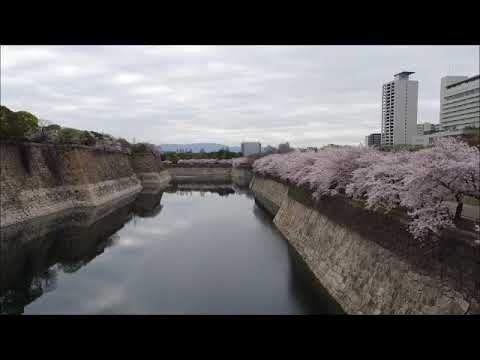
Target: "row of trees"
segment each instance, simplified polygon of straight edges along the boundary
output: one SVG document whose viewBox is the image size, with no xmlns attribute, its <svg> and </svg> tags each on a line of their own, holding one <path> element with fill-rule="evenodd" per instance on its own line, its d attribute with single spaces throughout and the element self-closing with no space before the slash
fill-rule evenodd
<svg viewBox="0 0 480 360">
<path fill-rule="evenodd" d="M 275 154 L 257 160 L 253 165 L 254 172 L 261 175 L 275 177 L 294 185 L 309 189 L 315 199 L 340 193 L 355 199 L 363 200 L 367 208 L 387 212 L 395 208 L 405 208 L 411 219 L 409 230 L 417 239 L 424 239 L 431 234 L 439 236 L 444 229 L 454 226 L 460 219 L 466 195 L 480 200 L 480 153 L 478 147 L 472 147 L 457 138 L 441 139 L 429 148 L 416 151 L 405 150 L 385 152 L 362 146 L 347 146 L 327 148 L 316 152 L 295 152 L 283 155 Z M 456 209 L 453 213 L 448 204 L 452 202 L 456 204 Z"/>
<path fill-rule="evenodd" d="M 186 152 L 165 152 L 162 156 L 162 160 L 167 160 L 173 162 L 171 163 L 176 163 L 180 160 L 201 159 L 231 159 L 239 157 L 240 155 L 239 153 L 233 152 L 228 149 L 222 149 L 218 151 L 213 152 L 209 152 L 201 151 L 198 153 L 190 152 L 192 151 Z"/>
<path fill-rule="evenodd" d="M 46 120 L 39 119 L 34 115 L 25 111 L 14 112 L 4 106 L 0 106 L 0 137 L 6 138 L 44 143 L 48 143 L 78 145 L 90 146 L 96 148 L 112 151 L 120 151 L 128 153 L 137 152 L 150 152 L 159 157 L 160 153 L 156 145 L 147 143 L 142 143 L 132 144 L 122 138 L 116 138 L 110 135 L 96 132 L 65 127 L 52 123 Z"/>
</svg>

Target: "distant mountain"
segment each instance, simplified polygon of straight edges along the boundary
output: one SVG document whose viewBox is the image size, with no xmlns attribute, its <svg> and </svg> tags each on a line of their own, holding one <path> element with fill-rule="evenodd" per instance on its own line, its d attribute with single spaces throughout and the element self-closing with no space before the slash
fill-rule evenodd
<svg viewBox="0 0 480 360">
<path fill-rule="evenodd" d="M 184 151 L 188 151 L 190 150 L 195 153 L 199 153 L 202 149 L 206 152 L 211 152 L 218 151 L 222 149 L 226 149 L 228 147 L 229 150 L 235 152 L 240 152 L 240 146 L 229 146 L 220 144 L 212 143 L 194 143 L 190 144 L 160 144 L 161 152 L 177 152 L 182 150 Z"/>
</svg>

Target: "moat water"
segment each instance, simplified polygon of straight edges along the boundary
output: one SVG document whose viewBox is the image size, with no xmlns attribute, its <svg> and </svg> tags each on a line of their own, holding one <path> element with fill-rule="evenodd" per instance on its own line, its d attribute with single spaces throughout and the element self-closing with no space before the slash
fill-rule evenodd
<svg viewBox="0 0 480 360">
<path fill-rule="evenodd" d="M 341 312 L 338 306 L 320 286 L 306 266 L 274 226 L 271 217 L 257 205 L 249 191 L 223 186 L 208 190 L 186 190 L 174 189 L 154 195 L 142 194 L 105 215 L 73 215 L 53 223 L 25 226 L 17 230 L 2 234 L 0 266 L 0 313 L 9 314 L 328 314 Z"/>
</svg>

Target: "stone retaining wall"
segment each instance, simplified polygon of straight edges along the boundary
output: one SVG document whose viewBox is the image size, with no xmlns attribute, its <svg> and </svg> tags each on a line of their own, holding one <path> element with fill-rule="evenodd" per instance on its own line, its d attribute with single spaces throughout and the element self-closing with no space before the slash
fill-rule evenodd
<svg viewBox="0 0 480 360">
<path fill-rule="evenodd" d="M 170 172 L 162 166 L 160 158 L 151 153 L 133 153 L 131 160 L 133 170 L 142 184 L 145 191 L 152 192 L 157 192 L 167 187 L 171 180 Z"/>
<path fill-rule="evenodd" d="M 237 185 L 244 187 L 249 185 L 253 177 L 253 173 L 251 169 L 243 168 L 232 168 L 231 175 L 232 182 Z"/>
<path fill-rule="evenodd" d="M 123 197 L 138 193 L 142 187 L 132 168 L 129 155 L 118 152 L 108 152 L 85 147 L 66 146 L 29 143 L 5 143 L 1 142 L 0 147 L 0 223 L 2 227 L 76 207 L 91 207 L 101 205 Z"/>
<path fill-rule="evenodd" d="M 250 184 L 256 199 L 274 216 L 274 222 L 277 227 L 305 261 L 322 285 L 347 313 L 358 314 L 480 314 L 480 248 L 474 244 L 475 235 L 458 232 L 447 234 L 439 243 L 421 243 L 413 239 L 406 229 L 405 220 L 401 215 L 387 216 L 365 210 L 357 203 L 341 197 L 330 198 L 321 202 L 313 202 L 308 193 L 301 190 L 289 187 L 274 180 L 255 176 Z"/>
<path fill-rule="evenodd" d="M 245 187 L 248 186 L 253 176 L 251 169 L 241 168 L 235 168 L 222 166 L 216 167 L 211 166 L 207 167 L 173 167 L 169 166 L 168 171 L 171 176 L 173 182 L 178 184 L 185 183 L 203 183 L 226 184 L 232 183 L 241 187 Z"/>
<path fill-rule="evenodd" d="M 172 177 L 172 181 L 176 183 L 190 182 L 194 182 L 227 183 L 231 182 L 231 168 L 219 167 L 207 167 L 203 168 L 195 167 L 171 167 L 168 171 Z"/>
</svg>

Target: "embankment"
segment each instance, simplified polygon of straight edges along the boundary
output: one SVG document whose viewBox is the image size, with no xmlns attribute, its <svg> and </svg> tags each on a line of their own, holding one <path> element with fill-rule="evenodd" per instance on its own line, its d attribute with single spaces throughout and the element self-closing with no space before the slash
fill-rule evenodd
<svg viewBox="0 0 480 360">
<path fill-rule="evenodd" d="M 171 178 L 169 171 L 162 166 L 160 158 L 154 156 L 154 154 L 144 152 L 146 153 L 133 153 L 131 162 L 133 170 L 141 182 L 143 189 L 143 193 L 156 193 L 164 189 L 169 185 Z"/>
<path fill-rule="evenodd" d="M 138 193 L 143 187 L 132 169 L 130 155 L 120 152 L 100 150 L 84 146 L 70 146 L 47 144 L 0 142 L 0 222 L 2 227 L 74 208 L 95 207 Z"/>
<path fill-rule="evenodd" d="M 252 177 L 252 172 L 250 169 L 242 168 L 233 168 L 230 166 L 201 166 L 169 165 L 168 170 L 172 178 L 172 182 L 179 184 L 184 183 L 202 183 L 225 184 L 232 183 L 241 186 L 248 186 Z"/>
<path fill-rule="evenodd" d="M 448 233 L 437 243 L 420 243 L 407 232 L 405 217 L 400 214 L 386 215 L 365 210 L 360 204 L 340 196 L 317 202 L 312 201 L 310 194 L 300 189 L 283 184 L 276 180 L 255 176 L 250 185 L 257 201 L 274 216 L 274 223 L 304 260 L 321 284 L 346 312 L 352 314 L 480 314 L 480 249 L 475 243 L 475 234 L 458 231 Z"/>
<path fill-rule="evenodd" d="M 221 166 L 217 165 L 207 166 L 196 166 L 174 165 L 169 165 L 168 170 L 172 178 L 172 182 L 179 184 L 186 183 L 202 183 L 225 184 L 232 183 L 241 186 L 248 186 L 252 177 L 252 173 L 251 169 L 243 168 L 234 168 L 231 166 Z"/>
</svg>

